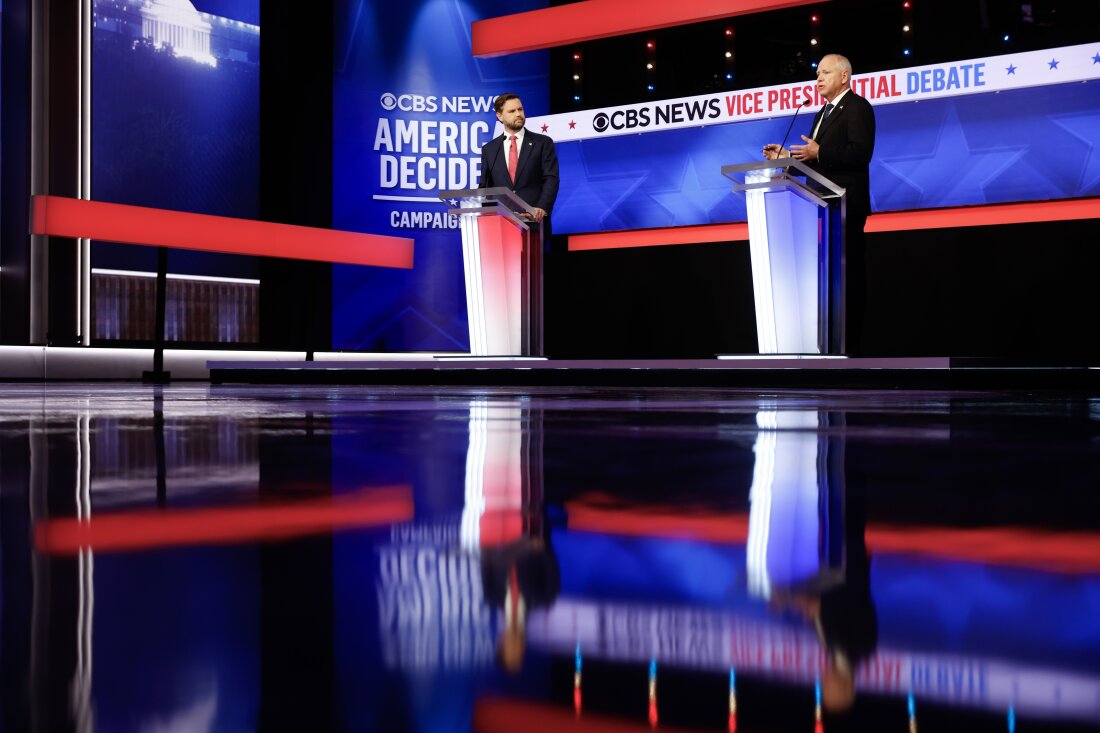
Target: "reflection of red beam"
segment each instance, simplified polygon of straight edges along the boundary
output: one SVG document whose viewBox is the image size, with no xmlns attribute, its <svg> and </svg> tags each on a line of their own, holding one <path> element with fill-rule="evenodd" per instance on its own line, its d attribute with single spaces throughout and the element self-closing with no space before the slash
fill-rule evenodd
<svg viewBox="0 0 1100 733">
<path fill-rule="evenodd" d="M 690 514 L 670 508 L 603 508 L 578 502 L 567 502 L 568 527 L 573 530 L 636 536 L 647 536 L 686 539 L 725 544 L 742 544 L 747 541 L 748 529 L 748 519 L 746 514 L 717 514 L 713 512 Z"/>
<path fill-rule="evenodd" d="M 501 699 L 480 699 L 475 705 L 473 713 L 473 733 L 513 733 L 520 731 L 527 733 L 651 733 L 652 729 L 645 719 L 634 722 L 587 714 L 577 717 L 571 708 L 561 708 L 548 704 Z M 679 729 L 661 725 L 659 730 L 665 733 L 686 733 Z"/>
<path fill-rule="evenodd" d="M 979 562 L 984 564 L 1016 566 L 1055 572 L 1088 574 L 1100 572 L 1100 534 L 1091 532 L 1060 531 L 1056 532 L 1017 527 L 961 529 L 932 527 L 896 527 L 872 524 L 868 526 L 865 536 L 869 549 L 883 553 L 916 554 L 943 557 L 948 559 Z"/>
<path fill-rule="evenodd" d="M 413 243 L 411 239 L 198 214 L 53 196 L 33 196 L 32 201 L 32 234 L 237 254 L 287 258 L 410 269 L 413 265 Z"/>
<path fill-rule="evenodd" d="M 881 525 L 869 524 L 864 535 L 869 548 L 874 552 L 894 554 L 913 554 L 994 565 L 1012 566 L 1066 573 L 1100 573 L 1100 532 L 1053 532 L 1020 527 L 962 528 Z M 725 544 L 744 544 L 748 535 L 748 516 L 744 513 L 714 514 L 687 514 L 670 507 L 610 508 L 587 504 L 582 500 L 567 503 L 568 525 L 571 530 L 623 535 L 686 539 Z"/>
<path fill-rule="evenodd" d="M 867 233 L 918 230 L 1092 219 L 1100 218 L 1100 198 L 988 205 L 912 211 L 874 213 L 869 219 L 866 228 Z M 573 251 L 738 241 L 748 241 L 747 223 L 720 224 L 654 229 L 603 232 L 568 236 L 568 250 Z"/>
<path fill-rule="evenodd" d="M 84 548 L 100 551 L 119 551 L 206 544 L 230 544 L 283 539 L 344 529 L 363 528 L 409 521 L 414 513 L 410 486 L 398 486 L 363 490 L 352 494 L 313 500 L 256 506 L 177 510 L 150 510 L 96 515 L 86 521 L 69 518 L 49 519 L 35 526 L 35 543 L 37 551 L 54 554 L 73 554 Z"/>
<path fill-rule="evenodd" d="M 668 27 L 809 4 L 822 0 L 677 0 L 673 2 L 638 2 L 634 0 L 587 0 L 582 2 L 475 21 L 472 25 L 472 52 L 475 57 L 490 57 L 540 49 Z"/>
</svg>

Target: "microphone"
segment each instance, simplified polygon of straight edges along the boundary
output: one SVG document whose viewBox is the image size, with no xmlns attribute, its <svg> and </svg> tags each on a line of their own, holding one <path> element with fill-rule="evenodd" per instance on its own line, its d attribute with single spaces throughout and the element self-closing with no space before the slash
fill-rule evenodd
<svg viewBox="0 0 1100 733">
<path fill-rule="evenodd" d="M 812 99 L 808 99 L 797 107 L 794 115 L 780 144 L 776 160 L 780 157 L 786 141 L 801 109 L 812 104 Z"/>
</svg>

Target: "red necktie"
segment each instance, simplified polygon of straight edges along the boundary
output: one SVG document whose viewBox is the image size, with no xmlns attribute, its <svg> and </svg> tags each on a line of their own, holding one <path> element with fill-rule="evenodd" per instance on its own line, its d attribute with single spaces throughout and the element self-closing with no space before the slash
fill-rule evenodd
<svg viewBox="0 0 1100 733">
<path fill-rule="evenodd" d="M 518 153 L 516 139 L 516 135 L 510 135 L 510 141 L 511 141 L 508 158 L 508 168 L 509 176 L 514 184 L 518 162 Z"/>
</svg>

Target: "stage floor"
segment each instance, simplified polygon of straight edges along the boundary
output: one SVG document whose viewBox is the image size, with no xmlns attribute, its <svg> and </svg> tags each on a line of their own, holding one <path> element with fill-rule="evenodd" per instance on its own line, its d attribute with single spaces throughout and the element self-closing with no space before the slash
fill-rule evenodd
<svg viewBox="0 0 1100 733">
<path fill-rule="evenodd" d="M 803 733 L 814 729 L 818 695 L 825 731 L 1096 731 L 1100 701 L 1100 392 L 627 388 L 222 385 L 46 382 L 0 385 L 0 587 L 4 730 L 262 730 L 466 733 L 651 731 L 650 715 L 663 731 L 729 731 L 732 696 L 741 733 Z"/>
<path fill-rule="evenodd" d="M 207 363 L 212 383 L 295 384 L 378 384 L 460 386 L 497 385 L 525 386 L 818 387 L 947 389 L 1021 388 L 1090 389 L 1100 387 L 1100 369 L 1084 364 L 1048 363 L 1036 360 L 942 357 L 841 357 L 798 355 L 733 355 L 707 359 L 647 359 L 617 360 L 450 356 L 363 358 L 343 354 L 340 360 L 293 361 L 249 360 L 211 360 Z"/>
</svg>

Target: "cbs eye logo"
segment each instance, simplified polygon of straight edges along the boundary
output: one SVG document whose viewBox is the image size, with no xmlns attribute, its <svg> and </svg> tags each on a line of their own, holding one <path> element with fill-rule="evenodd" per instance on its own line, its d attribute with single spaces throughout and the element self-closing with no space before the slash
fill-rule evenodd
<svg viewBox="0 0 1100 733">
<path fill-rule="evenodd" d="M 397 97 L 391 93 L 384 93 L 381 97 L 381 105 L 386 110 L 392 110 L 396 108 L 397 104 Z"/>
<path fill-rule="evenodd" d="M 596 115 L 593 120 L 593 127 L 598 132 L 604 132 L 608 128 L 610 123 L 608 115 L 602 112 Z"/>
</svg>

